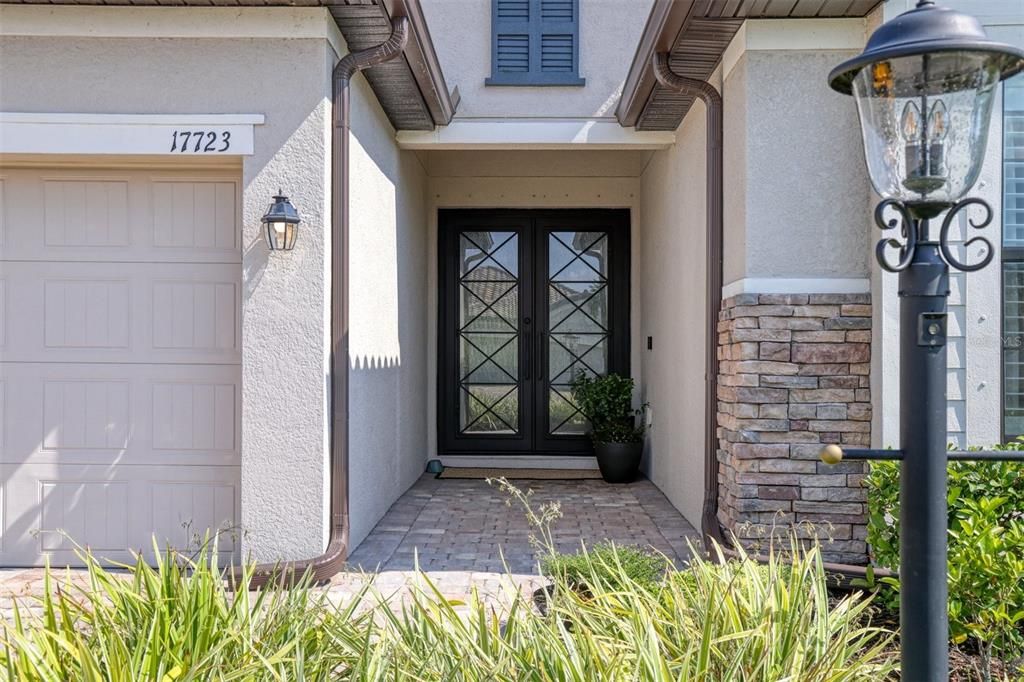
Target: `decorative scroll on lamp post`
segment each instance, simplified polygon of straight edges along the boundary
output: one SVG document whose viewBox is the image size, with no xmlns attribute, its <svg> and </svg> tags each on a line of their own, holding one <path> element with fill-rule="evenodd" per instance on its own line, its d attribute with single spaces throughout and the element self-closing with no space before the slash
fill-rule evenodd
<svg viewBox="0 0 1024 682">
<path fill-rule="evenodd" d="M 977 18 L 922 0 L 914 8 L 879 27 L 870 38 L 863 53 L 837 66 L 828 77 L 831 88 L 855 98 L 860 118 L 866 159 L 872 185 L 882 199 L 875 211 L 875 221 L 882 230 L 895 232 L 877 243 L 876 256 L 881 268 L 899 274 L 900 320 L 900 450 L 843 449 L 833 444 L 823 449 L 821 457 L 827 464 L 846 459 L 900 459 L 900 612 L 903 680 L 918 682 L 948 681 L 947 550 L 947 462 L 951 459 L 1021 459 L 1021 452 L 947 452 L 946 431 L 947 304 L 950 266 L 968 272 L 984 268 L 994 257 L 993 245 L 981 235 L 967 239 L 963 252 L 979 253 L 975 263 L 963 261 L 950 244 L 950 229 L 957 214 L 973 207 L 983 214 L 968 221 L 972 229 L 984 228 L 992 220 L 992 208 L 982 199 L 964 197 L 978 179 L 983 160 L 996 85 L 1024 69 L 1024 51 L 989 39 Z M 937 236 L 929 224 L 945 212 Z"/>
</svg>

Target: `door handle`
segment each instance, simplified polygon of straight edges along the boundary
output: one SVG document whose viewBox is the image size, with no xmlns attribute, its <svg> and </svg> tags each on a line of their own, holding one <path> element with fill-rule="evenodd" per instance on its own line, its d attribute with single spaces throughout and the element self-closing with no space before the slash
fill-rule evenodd
<svg viewBox="0 0 1024 682">
<path fill-rule="evenodd" d="M 524 365 L 524 379 L 529 380 L 531 379 L 532 369 L 532 358 L 533 336 L 533 331 L 526 331 L 525 334 L 526 341 L 525 346 L 526 349 Z"/>
<path fill-rule="evenodd" d="M 544 340 L 547 333 L 543 331 L 539 331 L 537 334 L 537 346 L 535 350 L 536 366 L 536 373 L 539 381 L 543 378 L 542 374 L 544 351 Z"/>
</svg>

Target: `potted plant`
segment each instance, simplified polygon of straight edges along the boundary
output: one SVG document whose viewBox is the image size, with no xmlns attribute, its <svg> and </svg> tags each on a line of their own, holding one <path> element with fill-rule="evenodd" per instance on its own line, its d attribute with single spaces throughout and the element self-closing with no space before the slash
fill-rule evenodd
<svg viewBox="0 0 1024 682">
<path fill-rule="evenodd" d="M 645 405 L 636 410 L 632 406 L 634 379 L 611 373 L 604 376 L 591 377 L 579 372 L 571 384 L 574 402 L 591 424 L 590 436 L 594 444 L 596 456 L 603 479 L 610 483 L 628 483 L 635 479 L 642 456 L 644 429 L 642 418 Z"/>
</svg>

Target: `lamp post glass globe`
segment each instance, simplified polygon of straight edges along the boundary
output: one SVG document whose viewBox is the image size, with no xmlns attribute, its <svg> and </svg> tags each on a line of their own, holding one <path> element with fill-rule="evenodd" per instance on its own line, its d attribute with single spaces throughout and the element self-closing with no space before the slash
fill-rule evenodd
<svg viewBox="0 0 1024 682">
<path fill-rule="evenodd" d="M 916 7 L 879 28 L 870 39 L 864 53 L 838 66 L 830 76 L 830 85 L 839 92 L 855 95 L 870 179 L 877 193 L 883 198 L 899 201 L 913 207 L 927 206 L 948 207 L 963 197 L 977 181 L 983 161 L 996 86 L 999 81 L 1024 69 L 1024 51 L 988 39 L 980 23 L 974 18 L 923 0 Z"/>
<path fill-rule="evenodd" d="M 288 251 L 294 249 L 300 218 L 298 213 L 287 197 L 279 192 L 262 220 L 264 227 L 264 236 L 269 249 L 273 251 Z"/>
<path fill-rule="evenodd" d="M 861 123 L 869 174 L 875 190 L 883 197 L 913 203 L 933 203 L 952 204 L 965 195 L 978 179 L 986 143 L 995 85 L 999 79 L 999 72 L 987 56 L 963 51 L 900 58 L 874 63 L 861 71 L 853 83 Z"/>
</svg>

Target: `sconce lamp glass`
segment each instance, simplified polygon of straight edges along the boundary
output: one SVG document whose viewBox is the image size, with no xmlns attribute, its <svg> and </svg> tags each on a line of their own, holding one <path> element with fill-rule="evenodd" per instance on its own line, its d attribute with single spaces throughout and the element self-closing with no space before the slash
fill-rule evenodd
<svg viewBox="0 0 1024 682">
<path fill-rule="evenodd" d="M 301 220 L 297 211 L 286 196 L 279 191 L 262 220 L 265 238 L 270 251 L 291 251 L 294 247 L 298 230 L 298 226 Z"/>
</svg>

